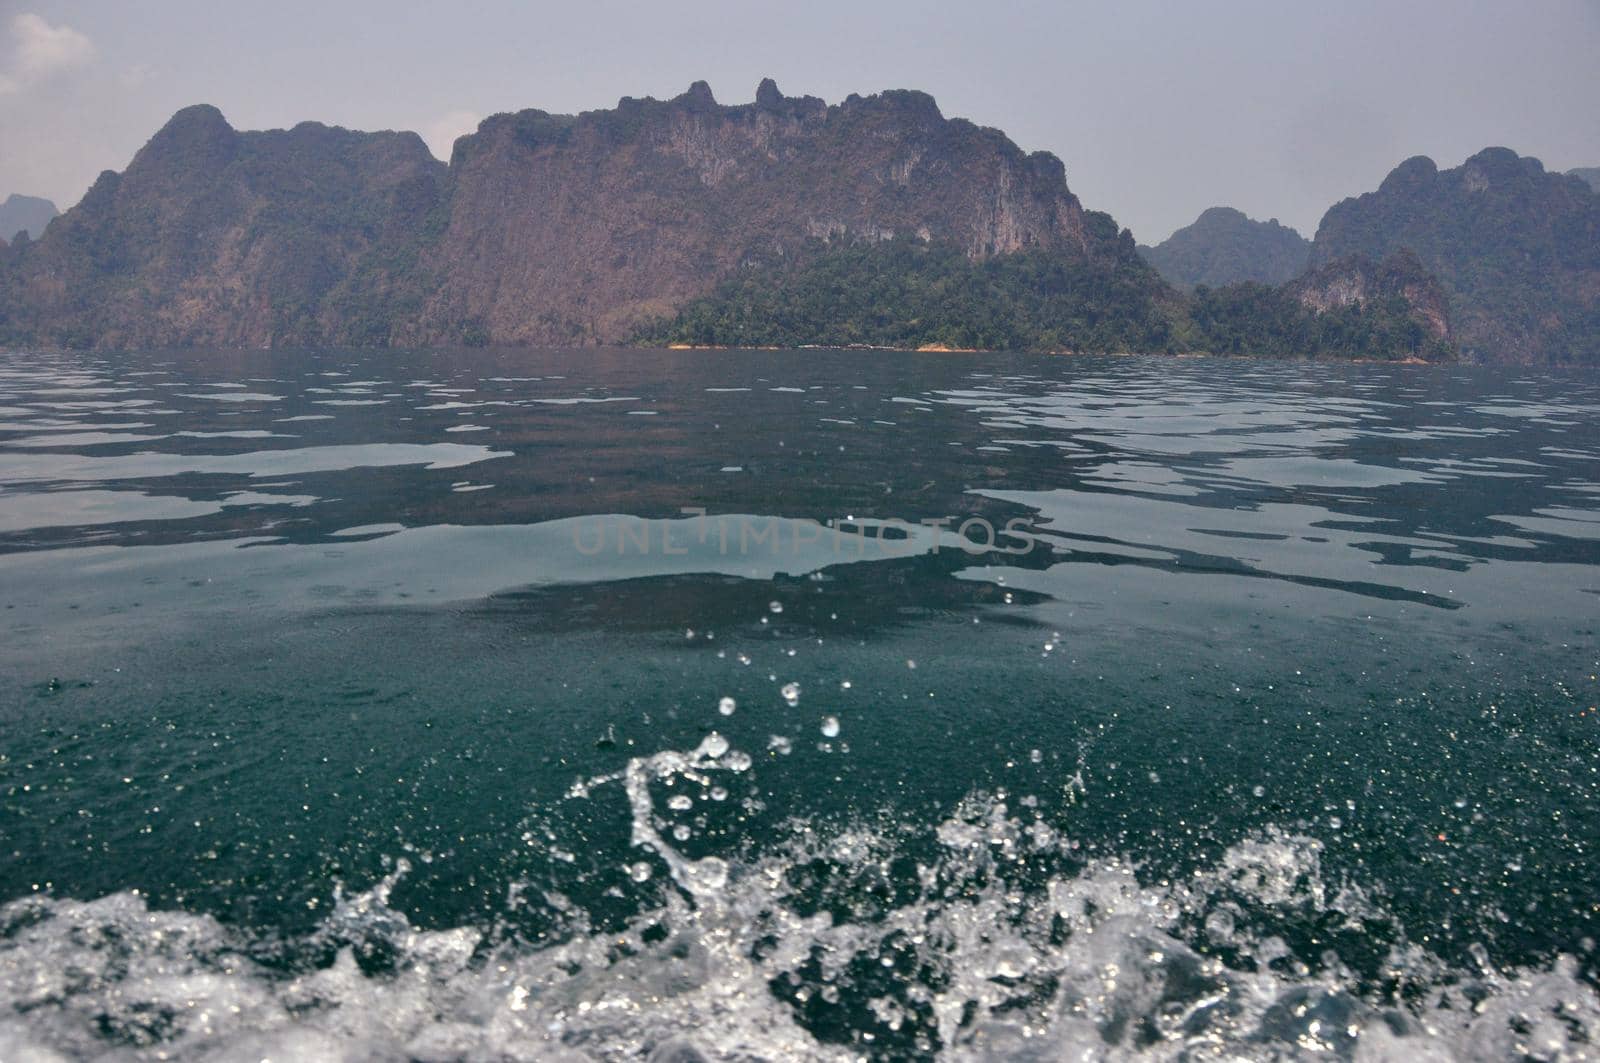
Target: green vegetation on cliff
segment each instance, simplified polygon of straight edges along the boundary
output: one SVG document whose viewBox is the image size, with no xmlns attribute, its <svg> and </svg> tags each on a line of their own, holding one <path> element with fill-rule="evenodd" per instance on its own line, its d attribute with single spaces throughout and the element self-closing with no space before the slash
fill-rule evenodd
<svg viewBox="0 0 1600 1063">
<path fill-rule="evenodd" d="M 1417 319 L 1404 295 L 1393 293 L 1359 304 L 1350 304 L 1319 311 L 1302 303 L 1289 286 L 1277 287 L 1252 282 L 1216 289 L 1198 288 L 1190 304 L 1191 334 L 1197 348 L 1208 353 L 1232 355 L 1388 360 L 1448 360 L 1454 355 L 1448 343 L 1431 335 L 1425 323 Z"/>
<path fill-rule="evenodd" d="M 1341 305 L 1316 305 L 1313 293 L 1291 286 L 1237 285 L 1179 296 L 1132 255 L 1113 265 L 1092 265 L 1048 251 L 1030 250 L 973 261 L 954 247 L 903 239 L 830 248 L 812 244 L 797 261 L 743 269 L 712 292 L 638 334 L 637 343 L 737 347 L 864 346 L 909 349 L 928 347 L 993 350 L 1172 353 L 1189 352 L 1265 356 L 1395 359 L 1450 357 L 1449 345 L 1437 338 L 1403 290 L 1344 276 L 1323 278 L 1330 287 L 1341 281 L 1359 296 Z"/>
<path fill-rule="evenodd" d="M 691 302 L 672 320 L 646 330 L 641 342 L 744 346 L 868 346 L 906 348 L 935 345 L 957 348 L 1046 350 L 1050 349 L 1172 351 L 1172 320 L 1162 283 L 1136 259 L 1110 267 L 1049 251 L 1032 249 L 975 261 L 950 244 L 927 244 L 906 237 L 878 243 L 826 248 L 812 243 L 797 260 L 767 269 L 745 269 L 720 285 L 710 296 Z"/>
</svg>

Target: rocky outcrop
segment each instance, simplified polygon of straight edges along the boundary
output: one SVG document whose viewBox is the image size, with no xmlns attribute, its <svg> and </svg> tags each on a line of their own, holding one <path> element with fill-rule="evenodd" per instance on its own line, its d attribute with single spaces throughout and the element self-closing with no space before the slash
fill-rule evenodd
<svg viewBox="0 0 1600 1063">
<path fill-rule="evenodd" d="M 943 116 L 930 96 L 909 90 L 851 97 L 832 107 L 812 97 L 787 97 L 768 79 L 749 105 L 720 106 L 702 81 L 672 100 L 623 99 L 615 109 L 565 117 L 534 110 L 493 116 L 456 144 L 448 167 L 433 160 L 415 133 L 356 133 L 307 122 L 288 131 L 238 133 L 211 107 L 192 107 L 177 114 L 120 174 L 106 172 L 84 198 L 0 276 L 0 309 L 12 339 L 102 346 L 519 343 L 556 345 L 618 342 L 750 263 L 781 262 L 816 246 L 869 243 L 901 236 L 957 245 L 974 260 L 1036 247 L 1088 261 L 1117 259 L 1122 237 L 1104 215 L 1092 220 L 1068 188 L 1062 163 L 1047 153 L 1025 153 L 998 131 Z"/>
<path fill-rule="evenodd" d="M 1507 148 L 1488 148 L 1454 169 L 1441 170 L 1425 156 L 1405 161 L 1388 176 L 1377 191 L 1338 203 L 1325 214 L 1313 243 L 1312 262 L 1320 267 L 1359 254 L 1378 262 L 1403 249 L 1413 250 L 1424 269 L 1437 277 L 1447 298 L 1454 337 L 1466 355 L 1480 361 L 1600 364 L 1600 197 L 1577 179 L 1547 172 L 1537 159 L 1520 156 Z"/>
<path fill-rule="evenodd" d="M 1430 339 L 1448 342 L 1451 338 L 1447 296 L 1438 279 L 1428 272 L 1414 253 L 1403 249 L 1379 263 L 1363 255 L 1353 255 L 1310 270 L 1286 286 L 1286 290 L 1303 306 L 1319 314 L 1349 307 L 1363 308 L 1397 299 L 1403 301 L 1405 313 L 1423 326 Z"/>
<path fill-rule="evenodd" d="M 1204 211 L 1195 222 L 1174 232 L 1168 239 L 1153 247 L 1141 246 L 1138 251 L 1169 283 L 1187 290 L 1201 285 L 1214 287 L 1243 282 L 1282 284 L 1303 272 L 1310 257 L 1310 241 L 1274 219 L 1265 222 L 1255 221 L 1236 209 L 1215 206 Z"/>
</svg>

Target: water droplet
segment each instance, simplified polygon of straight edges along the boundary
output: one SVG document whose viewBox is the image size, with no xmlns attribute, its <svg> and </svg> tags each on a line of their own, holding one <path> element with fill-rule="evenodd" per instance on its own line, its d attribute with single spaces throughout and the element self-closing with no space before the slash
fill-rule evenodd
<svg viewBox="0 0 1600 1063">
<path fill-rule="evenodd" d="M 821 723 L 821 733 L 826 737 L 831 738 L 836 737 L 840 734 L 841 728 L 839 720 L 833 716 L 825 716 Z"/>
<path fill-rule="evenodd" d="M 723 696 L 718 703 L 718 710 L 721 715 L 726 716 L 730 716 L 734 714 L 737 706 L 734 698 L 727 696 Z"/>
</svg>

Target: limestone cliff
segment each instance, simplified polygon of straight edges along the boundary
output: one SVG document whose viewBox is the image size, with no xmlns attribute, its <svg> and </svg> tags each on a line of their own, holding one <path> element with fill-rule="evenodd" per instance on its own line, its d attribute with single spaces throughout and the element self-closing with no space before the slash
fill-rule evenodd
<svg viewBox="0 0 1600 1063">
<path fill-rule="evenodd" d="M 769 79 L 749 105 L 719 106 L 704 82 L 672 100 L 623 99 L 616 109 L 565 117 L 533 110 L 493 116 L 457 142 L 448 167 L 435 161 L 413 133 L 359 133 L 307 123 L 286 131 L 237 133 L 213 107 L 194 107 L 178 113 L 119 174 L 109 172 L 31 248 L 10 251 L 0 275 L 0 330 L 13 341 L 102 346 L 505 343 L 584 344 L 625 341 L 641 324 L 707 292 L 742 265 L 783 261 L 808 246 L 870 243 L 900 236 L 957 245 L 972 259 L 1040 248 L 1085 261 L 1117 260 L 1119 237 L 1108 218 L 1090 226 L 1057 158 L 1024 152 L 998 131 L 943 116 L 930 96 L 906 90 L 851 97 L 839 104 L 783 96 Z"/>
<path fill-rule="evenodd" d="M 781 261 L 811 239 L 834 243 L 876 242 L 899 235 L 954 242 L 975 258 L 1035 247 L 1065 248 L 1085 258 L 1108 252 L 1086 233 L 1083 209 L 1067 187 L 1061 161 L 1045 153 L 1025 154 L 1000 132 L 943 116 L 930 96 L 906 91 L 851 97 L 832 107 L 812 97 L 787 98 L 767 79 L 751 105 L 721 106 L 703 81 L 672 101 L 623 99 L 615 110 L 565 117 L 531 111 L 495 116 L 457 143 L 451 161 L 450 218 L 442 236 L 422 260 L 442 281 L 410 340 L 437 341 L 454 335 L 465 321 L 496 341 L 540 343 L 614 342 L 627 338 L 640 324 L 704 293 L 744 263 Z"/>
</svg>

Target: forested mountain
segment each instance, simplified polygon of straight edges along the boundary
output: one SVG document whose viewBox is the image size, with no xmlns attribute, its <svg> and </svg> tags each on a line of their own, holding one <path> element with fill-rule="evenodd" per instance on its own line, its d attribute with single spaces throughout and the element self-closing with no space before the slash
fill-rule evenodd
<svg viewBox="0 0 1600 1063">
<path fill-rule="evenodd" d="M 1572 176 L 1547 172 L 1539 161 L 1504 148 L 1487 148 L 1468 159 L 1459 167 L 1442 171 L 1427 157 L 1414 157 L 1393 170 L 1377 191 L 1338 203 L 1323 218 L 1313 243 L 1312 263 L 1325 264 L 1359 254 L 1378 261 L 1401 250 L 1411 250 L 1444 287 L 1455 337 L 1465 355 L 1482 361 L 1600 364 L 1600 195 Z"/>
<path fill-rule="evenodd" d="M 1188 290 L 1201 285 L 1214 287 L 1243 282 L 1281 284 L 1300 274 L 1308 264 L 1311 243 L 1293 229 L 1272 220 L 1260 223 L 1229 207 L 1212 207 L 1203 212 L 1195 222 L 1174 232 L 1166 241 L 1152 247 L 1140 246 L 1140 253 L 1169 283 Z"/>
</svg>

